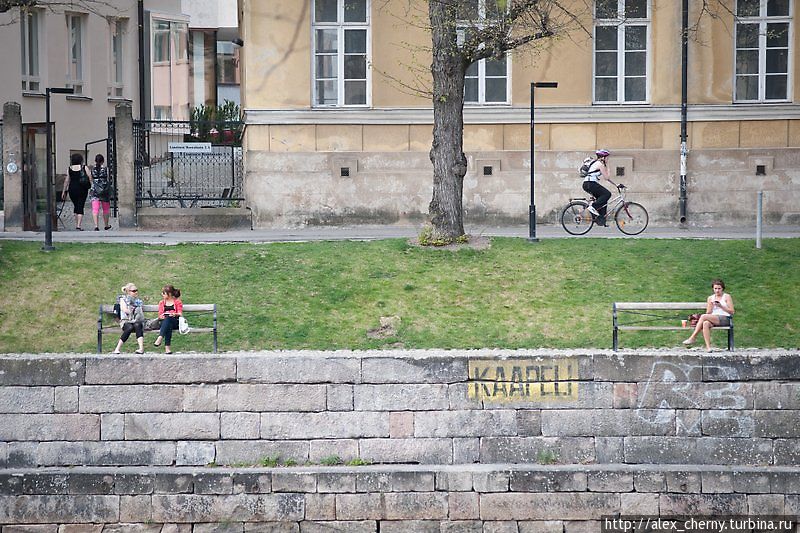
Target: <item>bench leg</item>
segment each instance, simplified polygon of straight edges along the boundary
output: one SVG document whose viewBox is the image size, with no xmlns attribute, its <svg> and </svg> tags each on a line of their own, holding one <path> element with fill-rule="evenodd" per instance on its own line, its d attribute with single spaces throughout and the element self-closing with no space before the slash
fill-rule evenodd
<svg viewBox="0 0 800 533">
<path fill-rule="evenodd" d="M 734 341 L 733 330 L 731 327 L 728 331 L 728 351 L 734 351 Z"/>
<path fill-rule="evenodd" d="M 612 337 L 612 341 L 613 351 L 617 351 L 618 349 L 618 330 L 615 326 L 613 329 Z"/>
</svg>

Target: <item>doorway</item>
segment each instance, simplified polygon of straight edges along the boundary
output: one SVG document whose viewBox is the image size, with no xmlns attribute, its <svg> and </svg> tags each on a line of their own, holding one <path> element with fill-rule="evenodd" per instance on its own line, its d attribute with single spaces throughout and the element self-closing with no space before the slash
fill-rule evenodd
<svg viewBox="0 0 800 533">
<path fill-rule="evenodd" d="M 47 166 L 46 141 L 46 124 L 23 124 L 22 184 L 23 191 L 23 230 L 28 231 L 38 231 L 45 225 L 46 207 Z"/>
</svg>

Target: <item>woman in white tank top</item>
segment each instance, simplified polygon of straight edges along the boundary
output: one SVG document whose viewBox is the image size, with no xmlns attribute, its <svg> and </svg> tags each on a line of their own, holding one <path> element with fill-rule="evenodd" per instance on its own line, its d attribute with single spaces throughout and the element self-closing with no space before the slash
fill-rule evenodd
<svg viewBox="0 0 800 533">
<path fill-rule="evenodd" d="M 720 279 L 714 279 L 711 284 L 714 293 L 708 297 L 706 313 L 701 316 L 692 334 L 682 343 L 687 346 L 694 343 L 696 338 L 700 331 L 702 331 L 707 351 L 711 352 L 710 335 L 710 331 L 713 326 L 729 326 L 731 318 L 735 312 L 732 299 L 729 294 L 724 292 L 725 286 L 724 282 Z"/>
</svg>

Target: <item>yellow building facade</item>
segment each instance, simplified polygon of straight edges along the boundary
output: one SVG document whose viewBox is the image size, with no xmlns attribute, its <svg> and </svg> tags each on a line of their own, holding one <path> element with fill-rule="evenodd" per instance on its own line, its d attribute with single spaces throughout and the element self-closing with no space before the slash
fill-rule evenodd
<svg viewBox="0 0 800 533">
<path fill-rule="evenodd" d="M 242 54 L 242 103 L 246 116 L 246 195 L 258 227 L 346 223 L 414 223 L 424 221 L 431 196 L 432 168 L 429 158 L 433 119 L 430 97 L 423 93 L 430 84 L 430 34 L 427 28 L 427 1 L 416 0 L 239 0 L 240 32 L 245 44 Z M 580 21 L 560 36 L 514 52 L 500 60 L 483 60 L 468 69 L 464 110 L 464 150 L 469 162 L 463 193 L 466 224 L 526 223 L 531 183 L 531 81 L 556 81 L 559 87 L 535 90 L 535 187 L 540 223 L 555 223 L 559 209 L 572 197 L 584 195 L 577 169 L 582 159 L 599 147 L 610 149 L 612 178 L 629 186 L 630 197 L 647 206 L 653 223 L 667 225 L 679 223 L 681 102 L 681 2 L 677 0 L 620 0 L 595 4 L 574 0 L 574 11 Z M 692 33 L 688 49 L 686 224 L 695 225 L 753 222 L 758 191 L 763 190 L 766 222 L 796 225 L 800 220 L 800 110 L 797 85 L 798 57 L 797 6 L 795 0 L 722 0 L 712 15 L 699 13 L 700 2 L 690 1 L 689 17 Z M 490 0 L 463 0 L 480 18 L 488 13 Z"/>
</svg>

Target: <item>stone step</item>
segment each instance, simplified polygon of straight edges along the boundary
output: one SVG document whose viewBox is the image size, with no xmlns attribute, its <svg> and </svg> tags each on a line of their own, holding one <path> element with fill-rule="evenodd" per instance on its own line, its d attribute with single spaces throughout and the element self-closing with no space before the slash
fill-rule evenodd
<svg viewBox="0 0 800 533">
<path fill-rule="evenodd" d="M 349 467 L 239 468 L 195 468 L 165 467 L 8 469 L 0 472 L 0 525 L 51 524 L 35 531 L 191 531 L 258 531 L 597 531 L 604 519 L 635 515 L 656 517 L 791 516 L 800 514 L 800 468 L 675 465 L 527 465 L 495 464 L 422 466 L 388 465 Z"/>
</svg>

